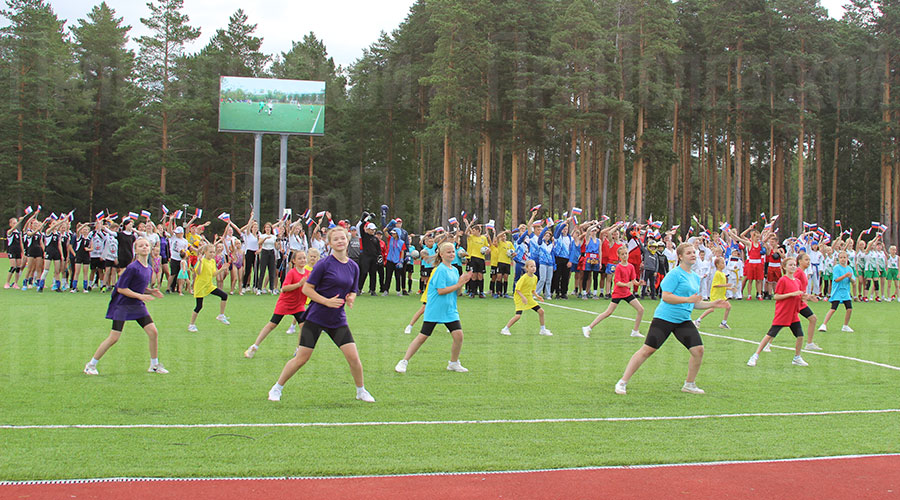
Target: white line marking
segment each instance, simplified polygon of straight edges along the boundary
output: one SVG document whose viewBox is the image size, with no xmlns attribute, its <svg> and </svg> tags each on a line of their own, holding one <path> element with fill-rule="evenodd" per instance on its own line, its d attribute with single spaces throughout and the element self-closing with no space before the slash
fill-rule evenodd
<svg viewBox="0 0 900 500">
<path fill-rule="evenodd" d="M 201 424 L 67 424 L 45 425 L 0 425 L 0 430 L 43 430 L 66 429 L 184 429 L 207 428 L 286 428 L 331 427 L 405 426 L 456 425 L 507 424 L 562 423 L 640 422 L 645 421 L 667 421 L 769 417 L 826 416 L 900 413 L 900 408 L 892 409 L 858 410 L 833 410 L 813 412 L 790 412 L 748 413 L 666 416 L 558 418 L 470 420 L 452 420 L 430 421 L 425 420 L 403 421 L 320 422 L 252 423 L 241 423 L 227 424 L 223 423 Z"/>
<path fill-rule="evenodd" d="M 900 371 L 900 367 L 853 357 L 846 356 L 817 351 L 804 350 L 802 352 L 815 355 L 839 359 L 854 361 L 861 363 L 890 369 Z M 697 329 L 702 335 L 758 345 L 760 341 L 756 341 L 701 331 Z M 596 315 L 601 313 L 561 305 L 544 302 L 542 305 L 550 306 L 568 310 Z M 623 320 L 630 321 L 634 321 L 634 318 L 625 317 L 614 315 L 608 317 Z M 794 351 L 792 347 L 787 347 L 770 344 L 772 348 Z M 651 322 L 643 319 L 642 323 L 648 324 Z"/>
<path fill-rule="evenodd" d="M 320 107 L 320 109 L 316 117 L 316 119 L 314 123 L 310 132 L 311 133 L 315 133 L 315 130 L 320 117 L 323 111 L 324 107 Z"/>
<path fill-rule="evenodd" d="M 686 463 L 575 467 L 567 468 L 490 471 L 440 472 L 403 474 L 373 475 L 333 476 L 312 477 L 308 476 L 255 477 L 162 478 L 154 477 L 123 477 L 20 481 L 0 481 L 0 486 L 37 485 L 51 485 L 136 482 L 193 482 L 216 481 L 258 481 L 281 480 L 328 480 L 402 478 L 427 477 L 521 474 L 548 472 L 622 470 L 679 467 L 700 467 L 733 465 L 827 461 L 832 460 L 848 460 L 869 458 L 900 457 L 900 454 L 889 453 L 889 454 L 851 455 L 759 460 L 735 461 L 695 462 Z"/>
</svg>

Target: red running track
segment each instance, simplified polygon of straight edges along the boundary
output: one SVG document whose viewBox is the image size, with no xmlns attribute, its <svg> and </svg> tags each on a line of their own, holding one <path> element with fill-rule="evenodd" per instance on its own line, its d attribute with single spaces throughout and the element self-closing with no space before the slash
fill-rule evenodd
<svg viewBox="0 0 900 500">
<path fill-rule="evenodd" d="M 813 499 L 871 499 L 900 498 L 900 455 L 714 464 L 607 468 L 527 472 L 473 473 L 451 475 L 420 475 L 314 479 L 236 479 L 136 481 L 46 484 L 20 484 L 0 486 L 0 499 L 98 499 L 125 498 L 129 500 L 208 499 L 233 499 L 330 498 L 375 500 L 405 498 L 428 498 L 476 499 L 497 498 L 536 499 L 642 498 L 752 498 L 757 499 L 788 498 L 792 500 Z"/>
</svg>

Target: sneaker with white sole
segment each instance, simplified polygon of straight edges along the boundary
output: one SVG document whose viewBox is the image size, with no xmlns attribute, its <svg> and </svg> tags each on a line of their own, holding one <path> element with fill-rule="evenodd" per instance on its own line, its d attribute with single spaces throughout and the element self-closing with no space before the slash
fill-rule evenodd
<svg viewBox="0 0 900 500">
<path fill-rule="evenodd" d="M 404 334 L 411 334 L 412 332 L 412 325 L 407 325 L 404 330 Z"/>
<path fill-rule="evenodd" d="M 705 391 L 696 386 L 696 383 L 691 383 L 685 382 L 681 390 L 682 392 L 694 394 L 705 394 Z"/>
<path fill-rule="evenodd" d="M 582 332 L 585 338 L 590 338 L 591 333 L 591 329 L 589 326 L 586 326 L 582 327 Z"/>
<path fill-rule="evenodd" d="M 803 360 L 801 356 L 797 355 L 796 357 L 795 355 L 792 361 L 792 365 L 797 366 L 805 367 L 809 364 Z"/>
<path fill-rule="evenodd" d="M 454 362 L 450 361 L 451 362 L 448 362 L 447 370 L 462 373 L 468 372 L 467 368 L 463 367 L 459 361 Z"/>
<path fill-rule="evenodd" d="M 408 360 L 402 359 L 396 364 L 395 369 L 396 373 L 405 373 L 407 370 L 408 364 Z"/>
<path fill-rule="evenodd" d="M 812 342 L 806 344 L 805 348 L 806 350 L 815 351 L 822 351 L 823 349 L 819 346 L 816 344 Z"/>
<path fill-rule="evenodd" d="M 273 401 L 280 401 L 282 393 L 282 390 L 277 388 L 273 386 L 268 393 L 268 400 Z"/>
<path fill-rule="evenodd" d="M 850 325 L 843 325 L 841 329 L 842 332 L 853 333 L 854 331 L 853 329 L 848 326 Z"/>
<path fill-rule="evenodd" d="M 643 338 L 645 336 L 636 330 L 632 330 L 630 334 L 631 337 L 639 338 Z"/>
<path fill-rule="evenodd" d="M 148 372 L 153 373 L 163 374 L 167 374 L 169 373 L 160 362 L 156 364 L 151 364 L 148 369 Z"/>
<path fill-rule="evenodd" d="M 219 321 L 225 325 L 230 325 L 230 323 L 227 317 L 223 314 L 220 314 L 215 318 Z"/>
<path fill-rule="evenodd" d="M 244 357 L 250 359 L 248 358 L 253 358 L 255 354 L 258 349 L 258 347 L 254 345 L 251 345 L 244 353 Z"/>
<path fill-rule="evenodd" d="M 765 344 L 767 345 L 763 348 L 763 352 L 771 352 L 771 344 Z"/>
<path fill-rule="evenodd" d="M 92 365 L 89 363 L 85 365 L 83 372 L 88 375 L 99 375 L 99 373 L 97 370 L 96 365 Z"/>
<path fill-rule="evenodd" d="M 507 327 L 503 327 L 500 332 L 501 335 L 511 336 L 511 332 Z"/>
<path fill-rule="evenodd" d="M 615 393 L 620 395 L 624 395 L 628 392 L 626 387 L 627 383 L 621 380 L 616 383 L 615 388 Z"/>
<path fill-rule="evenodd" d="M 699 319 L 693 321 L 695 327 L 699 328 L 701 325 L 701 320 Z"/>
<path fill-rule="evenodd" d="M 553 334 L 549 329 L 543 328 L 539 331 L 539 335 L 544 336 L 552 336 Z"/>
<path fill-rule="evenodd" d="M 754 367 L 756 366 L 758 358 L 758 354 L 754 353 L 750 358 L 747 363 L 747 366 Z"/>
<path fill-rule="evenodd" d="M 827 328 L 826 324 L 823 323 L 817 330 L 819 332 L 827 332 Z"/>
<path fill-rule="evenodd" d="M 190 324 L 187 329 L 189 333 L 190 332 L 197 332 L 199 331 L 195 324 Z"/>
<path fill-rule="evenodd" d="M 365 389 L 357 390 L 356 399 L 366 402 L 374 403 L 375 401 L 374 397 Z"/>
<path fill-rule="evenodd" d="M 289 335 L 295 334 L 296 332 L 296 325 L 292 323 L 288 329 L 286 333 Z"/>
<path fill-rule="evenodd" d="M 720 323 L 719 328 L 724 329 L 731 329 L 727 322 L 724 321 Z"/>
</svg>

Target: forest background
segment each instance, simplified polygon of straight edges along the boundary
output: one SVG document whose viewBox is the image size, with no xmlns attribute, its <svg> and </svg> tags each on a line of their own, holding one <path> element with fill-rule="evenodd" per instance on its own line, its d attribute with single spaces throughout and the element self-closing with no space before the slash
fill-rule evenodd
<svg viewBox="0 0 900 500">
<path fill-rule="evenodd" d="M 580 206 L 584 218 L 661 219 L 686 231 L 694 214 L 712 228 L 725 221 L 744 228 L 762 213 L 779 214 L 784 232 L 798 232 L 804 220 L 833 231 L 835 218 L 862 230 L 876 219 L 889 227 L 887 237 L 896 243 L 900 218 L 900 59 L 900 0 L 851 0 L 841 20 L 831 19 L 815 0 L 418 0 L 398 28 L 379 37 L 350 67 L 336 66 L 324 43 L 311 32 L 280 54 L 264 54 L 256 27 L 240 9 L 194 54 L 184 48 L 202 35 L 183 13 L 182 0 L 150 1 L 150 16 L 141 20 L 151 34 L 136 38 L 137 51 L 128 49 L 130 27 L 104 2 L 67 28 L 45 0 L 8 0 L 1 13 L 8 24 L 0 30 L 0 89 L 7 111 L 0 116 L 0 213 L 11 216 L 38 204 L 55 211 L 76 210 L 76 220 L 88 220 L 94 212 L 148 209 L 158 217 L 161 205 L 197 207 L 245 221 L 251 209 L 253 135 L 217 132 L 220 75 L 319 80 L 327 82 L 326 136 L 319 138 L 292 137 L 288 142 L 288 206 L 301 211 L 309 207 L 349 218 L 385 203 L 415 231 L 440 225 L 463 210 L 507 227 L 526 218 L 531 206 L 541 203 L 555 217 Z M 279 137 L 263 137 L 262 218 L 277 219 Z"/>
</svg>

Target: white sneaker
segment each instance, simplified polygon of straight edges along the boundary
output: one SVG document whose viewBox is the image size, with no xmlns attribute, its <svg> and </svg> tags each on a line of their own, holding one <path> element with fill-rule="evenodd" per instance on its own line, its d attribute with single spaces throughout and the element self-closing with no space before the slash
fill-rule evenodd
<svg viewBox="0 0 900 500">
<path fill-rule="evenodd" d="M 255 289 L 255 293 L 257 296 L 261 295 L 261 292 L 258 288 L 256 291 Z M 280 401 L 280 396 L 279 394 L 279 399 L 276 399 Z"/>
<path fill-rule="evenodd" d="M 848 326 L 850 325 L 843 325 L 841 329 L 842 333 L 843 332 L 853 333 L 854 331 L 853 329 Z"/>
<path fill-rule="evenodd" d="M 722 321 L 724 322 L 720 323 L 719 328 L 724 329 L 730 329 L 730 326 L 726 323 L 728 322 Z"/>
<path fill-rule="evenodd" d="M 375 402 L 374 398 L 367 390 L 363 389 L 357 391 L 356 399 L 366 402 L 374 403 Z"/>
<path fill-rule="evenodd" d="M 404 330 L 404 334 L 411 334 L 412 332 L 412 325 L 407 325 Z"/>
<path fill-rule="evenodd" d="M 797 366 L 805 367 L 809 364 L 803 360 L 801 356 L 797 355 L 799 356 L 794 356 L 793 360 L 792 361 L 792 365 Z"/>
<path fill-rule="evenodd" d="M 763 352 L 771 352 L 771 344 L 765 344 L 767 345 L 763 348 Z"/>
<path fill-rule="evenodd" d="M 398 297 L 402 297 L 402 292 L 398 291 L 399 292 L 396 292 Z"/>
<path fill-rule="evenodd" d="M 190 332 L 197 332 L 199 331 L 195 324 L 190 324 L 187 330 Z"/>
<path fill-rule="evenodd" d="M 823 349 L 819 346 L 816 344 L 812 342 L 806 344 L 805 348 L 806 350 L 815 351 L 822 351 Z"/>
<path fill-rule="evenodd" d="M 92 365 L 89 363 L 85 365 L 84 370 L 83 370 L 85 374 L 90 375 L 99 375 L 99 373 L 97 370 L 96 365 Z"/>
<path fill-rule="evenodd" d="M 277 388 L 273 386 L 268 393 L 268 400 L 273 401 L 280 401 L 282 393 L 281 389 L 277 389 Z"/>
<path fill-rule="evenodd" d="M 624 395 L 627 393 L 626 388 L 626 383 L 620 380 L 616 383 L 615 388 L 615 393 L 620 395 Z"/>
<path fill-rule="evenodd" d="M 403 373 L 407 372 L 408 360 L 402 359 L 396 364 L 395 369 L 396 373 Z"/>
<path fill-rule="evenodd" d="M 819 332 L 827 332 L 827 328 L 826 324 L 823 323 L 817 330 Z"/>
<path fill-rule="evenodd" d="M 296 332 L 296 325 L 292 323 L 288 329 L 286 333 L 289 335 L 295 334 Z"/>
<path fill-rule="evenodd" d="M 539 331 L 539 335 L 544 336 L 552 336 L 553 334 L 549 329 L 543 328 Z"/>
<path fill-rule="evenodd" d="M 693 321 L 695 327 L 699 328 L 701 324 L 701 320 L 699 319 Z"/>
<path fill-rule="evenodd" d="M 754 367 L 756 366 L 758 358 L 758 356 L 755 352 L 750 358 L 747 363 L 747 366 Z"/>
<path fill-rule="evenodd" d="M 153 373 L 164 374 L 168 374 L 169 372 L 164 367 L 161 363 L 154 364 L 156 365 L 151 364 L 148 369 L 148 372 Z"/>
<path fill-rule="evenodd" d="M 590 338 L 591 333 L 591 329 L 589 326 L 586 326 L 582 327 L 582 332 L 585 338 Z"/>
<path fill-rule="evenodd" d="M 511 336 L 511 332 L 507 327 L 503 327 L 500 332 L 501 335 Z"/>
<path fill-rule="evenodd" d="M 219 321 L 225 325 L 230 325 L 230 323 L 227 317 L 223 314 L 220 314 L 215 318 Z"/>
<path fill-rule="evenodd" d="M 645 336 L 636 330 L 632 330 L 630 334 L 631 337 L 639 338 L 643 338 Z"/>
<path fill-rule="evenodd" d="M 251 345 L 244 353 L 244 357 L 247 358 L 253 358 L 255 354 L 258 349 L 255 345 Z"/>
<path fill-rule="evenodd" d="M 462 366 L 460 362 L 458 361 L 454 362 L 450 361 L 452 362 L 448 362 L 447 370 L 462 373 L 469 372 L 467 371 L 469 370 Z"/>
<path fill-rule="evenodd" d="M 685 382 L 681 390 L 682 392 L 694 394 L 705 394 L 705 391 L 696 386 L 696 383 L 691 383 Z"/>
</svg>

